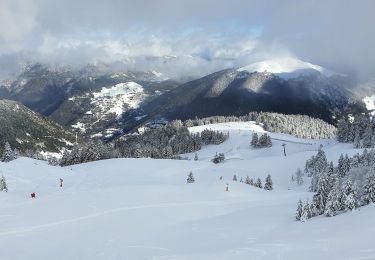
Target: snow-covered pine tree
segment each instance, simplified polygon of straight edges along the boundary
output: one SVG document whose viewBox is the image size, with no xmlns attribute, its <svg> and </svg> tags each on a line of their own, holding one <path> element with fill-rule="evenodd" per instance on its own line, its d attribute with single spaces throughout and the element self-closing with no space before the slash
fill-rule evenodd
<svg viewBox="0 0 375 260">
<path fill-rule="evenodd" d="M 240 183 L 243 183 L 244 182 L 242 176 L 240 179 Z"/>
<path fill-rule="evenodd" d="M 192 172 L 190 171 L 189 175 L 188 173 L 187 183 L 194 183 L 195 181 L 194 177 Z"/>
<path fill-rule="evenodd" d="M 257 180 L 255 184 L 255 187 L 262 188 L 263 187 L 262 182 L 260 178 L 257 178 Z"/>
<path fill-rule="evenodd" d="M 370 166 L 370 156 L 367 149 L 364 149 L 364 150 L 361 156 L 360 157 L 360 165 L 363 166 L 367 167 Z"/>
<path fill-rule="evenodd" d="M 338 161 L 337 171 L 338 177 L 343 178 L 346 176 L 350 169 L 350 161 L 347 155 L 346 154 L 345 158 L 343 154 L 341 154 Z"/>
<path fill-rule="evenodd" d="M 163 148 L 162 151 L 162 156 L 164 159 L 168 159 L 172 158 L 173 155 L 173 151 L 171 146 L 167 146 Z"/>
<path fill-rule="evenodd" d="M 358 131 L 359 132 L 359 136 L 361 136 L 361 135 L 357 126 L 353 125 L 349 125 L 349 128 L 347 137 L 347 141 L 348 143 L 353 142 L 354 142 L 356 132 Z"/>
<path fill-rule="evenodd" d="M 310 187 L 309 186 L 310 191 L 315 192 L 317 191 L 318 183 L 318 181 L 320 174 L 326 171 L 328 166 L 328 162 L 324 151 L 320 148 L 318 151 L 317 155 L 312 157 L 310 160 L 306 161 L 305 170 L 305 172 L 307 172 L 309 177 L 312 177 Z"/>
<path fill-rule="evenodd" d="M 272 145 L 272 141 L 270 136 L 268 135 L 266 135 L 266 147 L 271 147 Z"/>
<path fill-rule="evenodd" d="M 357 205 L 356 194 L 355 186 L 350 179 L 348 179 L 345 184 L 343 190 L 343 200 L 344 206 L 346 210 L 351 210 L 351 211 L 355 209 Z"/>
<path fill-rule="evenodd" d="M 372 126 L 370 121 L 368 124 L 368 125 L 365 130 L 363 134 L 362 141 L 362 148 L 369 148 L 373 147 L 372 134 L 373 136 Z"/>
<path fill-rule="evenodd" d="M 365 204 L 374 203 L 375 203 L 375 169 L 371 169 L 369 173 L 367 174 L 365 182 L 363 189 L 363 201 Z"/>
<path fill-rule="evenodd" d="M 245 184 L 251 185 L 250 184 L 250 179 L 248 175 L 245 179 Z"/>
<path fill-rule="evenodd" d="M 218 154 L 216 153 L 214 157 L 211 161 L 216 164 L 224 161 L 225 159 L 225 157 L 224 153 L 220 153 Z"/>
<path fill-rule="evenodd" d="M 236 174 L 234 174 L 233 179 L 233 181 L 237 181 L 237 177 Z"/>
<path fill-rule="evenodd" d="M 311 218 L 311 212 L 309 203 L 306 201 L 303 205 L 303 207 L 301 217 L 301 222 L 305 222 L 309 219 Z"/>
<path fill-rule="evenodd" d="M 259 142 L 258 138 L 258 134 L 257 133 L 253 133 L 251 143 L 250 143 L 253 148 L 259 147 L 258 146 L 258 140 Z"/>
<path fill-rule="evenodd" d="M 339 120 L 337 126 L 337 141 L 340 142 L 346 143 L 348 140 L 349 124 L 345 117 Z"/>
<path fill-rule="evenodd" d="M 350 164 L 350 160 L 348 154 L 345 154 L 344 161 L 344 170 L 346 175 L 350 170 L 351 169 Z"/>
<path fill-rule="evenodd" d="M 339 192 L 337 187 L 339 186 L 337 185 L 334 187 L 333 187 L 329 193 L 326 204 L 324 212 L 324 215 L 328 217 L 331 217 L 336 215 L 339 210 L 340 212 L 341 207 L 338 195 Z"/>
<path fill-rule="evenodd" d="M 298 168 L 295 174 L 295 180 L 298 186 L 299 184 L 299 186 L 303 185 L 304 181 L 303 178 L 303 174 L 300 168 Z"/>
<path fill-rule="evenodd" d="M 272 145 L 272 143 L 270 137 L 265 133 L 261 135 L 258 142 L 258 147 L 262 148 L 265 147 L 271 147 Z"/>
<path fill-rule="evenodd" d="M 316 193 L 315 195 L 314 193 L 312 204 L 313 208 L 312 212 L 312 216 L 315 216 L 323 214 L 324 210 L 325 207 L 323 198 L 322 194 L 318 193 Z"/>
<path fill-rule="evenodd" d="M 1 160 L 3 162 L 9 162 L 17 158 L 15 151 L 12 148 L 9 143 L 10 142 L 6 142 L 4 146 L 3 152 Z"/>
<path fill-rule="evenodd" d="M 252 186 L 255 186 L 255 183 L 253 178 L 250 178 L 249 184 Z"/>
<path fill-rule="evenodd" d="M 302 220 L 301 219 L 302 214 L 303 210 L 303 205 L 301 200 L 299 200 L 297 206 L 296 214 L 295 215 L 295 219 L 298 221 Z"/>
<path fill-rule="evenodd" d="M 354 145 L 353 143 L 354 148 L 359 149 L 357 148 L 361 148 L 361 140 L 359 131 L 358 128 L 355 134 L 354 141 Z"/>
<path fill-rule="evenodd" d="M 7 183 L 6 184 L 6 179 L 2 174 L 2 177 L 0 179 L 0 191 L 3 191 L 8 192 Z"/>
<path fill-rule="evenodd" d="M 196 153 L 195 152 L 194 161 L 198 161 L 198 154 Z"/>
<path fill-rule="evenodd" d="M 271 176 L 272 175 L 268 174 L 265 180 L 265 182 L 264 189 L 267 190 L 273 190 L 273 183 L 271 177 Z"/>
</svg>

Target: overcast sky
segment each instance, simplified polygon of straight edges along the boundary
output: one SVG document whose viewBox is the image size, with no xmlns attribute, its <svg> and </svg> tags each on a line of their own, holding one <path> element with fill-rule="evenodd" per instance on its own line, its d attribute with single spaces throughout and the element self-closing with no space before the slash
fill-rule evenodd
<svg viewBox="0 0 375 260">
<path fill-rule="evenodd" d="M 64 64 L 79 65 L 96 61 L 132 61 L 133 66 L 141 68 L 145 66 L 163 66 L 160 61 L 152 62 L 144 57 L 171 56 L 179 56 L 179 63 L 174 63 L 165 69 L 174 70 L 188 69 L 207 72 L 233 66 L 239 66 L 268 57 L 289 55 L 342 72 L 355 71 L 365 75 L 375 75 L 375 0 L 322 0 L 318 1 L 290 0 L 261 0 L 257 1 L 233 0 L 229 1 L 207 0 L 104 0 L 0 0 L 0 70 L 12 70 L 17 63 L 25 60 Z"/>
</svg>

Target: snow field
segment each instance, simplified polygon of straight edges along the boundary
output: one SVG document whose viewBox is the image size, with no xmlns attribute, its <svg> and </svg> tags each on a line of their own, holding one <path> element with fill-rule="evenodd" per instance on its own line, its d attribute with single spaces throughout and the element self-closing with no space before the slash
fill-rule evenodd
<svg viewBox="0 0 375 260">
<path fill-rule="evenodd" d="M 282 134 L 270 133 L 274 147 L 263 149 L 252 149 L 249 145 L 253 131 L 264 132 L 261 127 L 249 122 L 237 122 L 193 127 L 191 131 L 201 131 L 206 128 L 230 132 L 230 137 L 224 144 L 207 146 L 198 152 L 199 161 L 192 160 L 116 159 L 95 162 L 61 168 L 48 165 L 44 162 L 23 158 L 7 163 L 0 163 L 1 172 L 7 178 L 9 193 L 0 193 L 0 259 L 113 259 L 148 260 L 269 259 L 375 259 L 375 250 L 373 243 L 375 206 L 371 205 L 354 212 L 346 213 L 332 218 L 316 217 L 305 223 L 295 222 L 294 215 L 298 199 L 308 199 L 313 194 L 306 192 L 306 187 L 298 187 L 290 182 L 290 177 L 299 166 L 303 169 L 305 160 L 315 154 L 321 143 L 329 160 L 337 160 L 341 153 L 353 154 L 359 151 L 346 144 L 339 144 L 331 140 L 305 140 Z M 231 181 L 234 173 L 239 179 L 248 176 L 255 179 L 259 177 L 264 181 L 267 174 L 271 174 L 274 184 L 274 191 L 263 190 L 238 182 Z M 226 162 L 215 165 L 210 160 L 216 152 L 225 152 Z M 186 185 L 186 177 L 192 170 L 196 183 Z M 287 156 L 283 156 L 282 143 L 286 144 Z M 64 188 L 58 187 L 60 177 L 64 179 Z M 33 200 L 29 196 L 34 190 L 38 197 Z M 191 158 L 195 157 L 193 153 L 185 155 Z M 229 192 L 224 190 L 228 182 Z M 309 183 L 305 177 L 305 186 Z"/>
</svg>

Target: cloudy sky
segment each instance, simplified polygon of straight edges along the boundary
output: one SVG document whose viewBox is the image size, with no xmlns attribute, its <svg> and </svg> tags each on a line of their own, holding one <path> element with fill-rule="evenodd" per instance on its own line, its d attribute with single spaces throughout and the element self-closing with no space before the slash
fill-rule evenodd
<svg viewBox="0 0 375 260">
<path fill-rule="evenodd" d="M 354 72 L 364 75 L 375 75 L 375 1 L 369 0 L 282 0 L 261 0 L 257 1 L 243 0 L 220 1 L 216 0 L 85 0 L 0 0 L 0 68 L 3 72 L 12 70 L 25 61 L 37 61 L 55 64 L 68 64 L 75 66 L 91 62 L 121 62 L 135 69 L 163 69 L 167 72 L 179 71 L 181 73 L 206 73 L 224 68 L 243 65 L 266 58 L 278 56 L 292 56 L 345 73 Z M 167 62 L 157 57 L 166 57 L 174 62 Z"/>
</svg>

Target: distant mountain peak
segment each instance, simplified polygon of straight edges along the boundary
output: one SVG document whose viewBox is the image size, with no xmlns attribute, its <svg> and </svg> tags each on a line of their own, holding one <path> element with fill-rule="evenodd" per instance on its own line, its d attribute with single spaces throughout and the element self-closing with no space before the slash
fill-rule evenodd
<svg viewBox="0 0 375 260">
<path fill-rule="evenodd" d="M 314 73 L 318 72 L 328 77 L 335 75 L 344 75 L 339 73 L 331 71 L 318 65 L 303 61 L 293 57 L 277 57 L 270 59 L 262 60 L 239 68 L 238 71 L 259 72 L 266 72 L 274 74 L 282 78 L 286 79 L 299 77 L 301 75 Z"/>
</svg>

